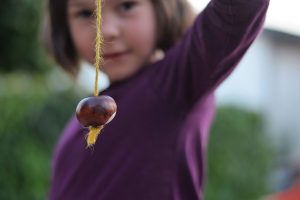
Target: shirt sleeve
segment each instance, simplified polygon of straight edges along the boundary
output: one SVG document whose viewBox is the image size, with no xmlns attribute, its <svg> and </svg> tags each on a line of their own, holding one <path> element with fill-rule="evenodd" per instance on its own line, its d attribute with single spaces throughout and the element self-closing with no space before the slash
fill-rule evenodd
<svg viewBox="0 0 300 200">
<path fill-rule="evenodd" d="M 215 89 L 231 72 L 238 63 L 256 37 L 259 33 L 262 27 L 269 2 L 269 0 L 211 0 L 207 6 L 197 17 L 193 25 L 176 45 L 167 52 L 164 59 L 155 64 L 158 66 L 153 71 L 151 79 L 155 92 L 167 101 L 178 106 L 185 106 L 188 108 L 192 106 L 202 97 L 207 93 Z"/>
</svg>

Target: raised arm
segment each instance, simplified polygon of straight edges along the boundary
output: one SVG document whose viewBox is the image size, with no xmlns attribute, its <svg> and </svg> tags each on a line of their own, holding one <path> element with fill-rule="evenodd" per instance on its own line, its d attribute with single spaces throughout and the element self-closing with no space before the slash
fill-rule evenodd
<svg viewBox="0 0 300 200">
<path fill-rule="evenodd" d="M 260 31 L 263 24 L 269 0 L 212 0 L 203 11 L 196 19 L 194 24 L 179 43 L 167 52 L 165 58 L 157 64 L 157 66 L 153 72 L 152 80 L 155 92 L 171 103 L 189 108 L 192 106 L 208 92 L 214 90 L 231 72 L 238 63 Z"/>
</svg>

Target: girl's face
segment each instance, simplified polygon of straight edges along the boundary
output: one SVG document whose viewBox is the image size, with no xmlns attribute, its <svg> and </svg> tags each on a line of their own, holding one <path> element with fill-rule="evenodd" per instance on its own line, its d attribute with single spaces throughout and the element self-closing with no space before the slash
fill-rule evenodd
<svg viewBox="0 0 300 200">
<path fill-rule="evenodd" d="M 109 77 L 112 82 L 119 81 L 128 78 L 140 69 L 143 65 L 148 63 L 154 51 L 156 42 L 156 25 L 155 12 L 152 4 L 150 0 L 104 0 L 102 6 L 102 24 L 101 29 L 103 36 L 104 42 L 102 46 L 102 50 L 103 64 L 101 68 Z M 95 0 L 68 0 L 67 12 L 71 35 L 76 49 L 80 57 L 93 64 L 95 53 L 94 49 L 95 43 L 95 35 L 96 35 L 94 11 L 95 7 Z"/>
</svg>

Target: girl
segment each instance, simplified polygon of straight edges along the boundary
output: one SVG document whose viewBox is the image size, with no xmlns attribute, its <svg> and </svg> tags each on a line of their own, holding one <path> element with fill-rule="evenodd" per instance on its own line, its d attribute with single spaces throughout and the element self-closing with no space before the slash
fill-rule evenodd
<svg viewBox="0 0 300 200">
<path fill-rule="evenodd" d="M 203 195 L 203 182 L 205 167 L 205 155 L 209 128 L 213 118 L 215 106 L 213 93 L 215 89 L 230 73 L 242 57 L 261 29 L 268 5 L 268 0 L 212 0 L 189 28 L 193 17 L 189 4 L 184 0 L 103 0 L 102 27 L 104 42 L 102 51 L 104 60 L 102 70 L 110 77 L 111 87 L 100 93 L 112 96 L 118 104 L 118 112 L 114 120 L 106 126 L 97 142 L 93 154 L 85 148 L 84 135 L 88 132 L 81 127 L 75 118 L 71 120 L 60 139 L 55 151 L 53 162 L 53 174 L 49 198 L 53 200 L 95 199 L 104 200 L 200 200 Z M 49 0 L 50 18 L 48 43 L 55 60 L 71 74 L 76 75 L 78 63 L 81 58 L 93 64 L 95 54 L 94 49 L 95 31 L 93 10 L 95 9 L 94 0 Z"/>
</svg>

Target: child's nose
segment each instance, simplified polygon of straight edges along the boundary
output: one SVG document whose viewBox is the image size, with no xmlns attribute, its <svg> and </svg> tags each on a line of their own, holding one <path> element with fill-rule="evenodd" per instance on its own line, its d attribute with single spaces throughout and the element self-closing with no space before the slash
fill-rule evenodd
<svg viewBox="0 0 300 200">
<path fill-rule="evenodd" d="M 107 17 L 106 17 L 102 19 L 102 28 L 101 26 L 104 41 L 112 41 L 116 38 L 117 38 L 119 34 L 119 30 L 117 21 L 115 19 Z"/>
</svg>

